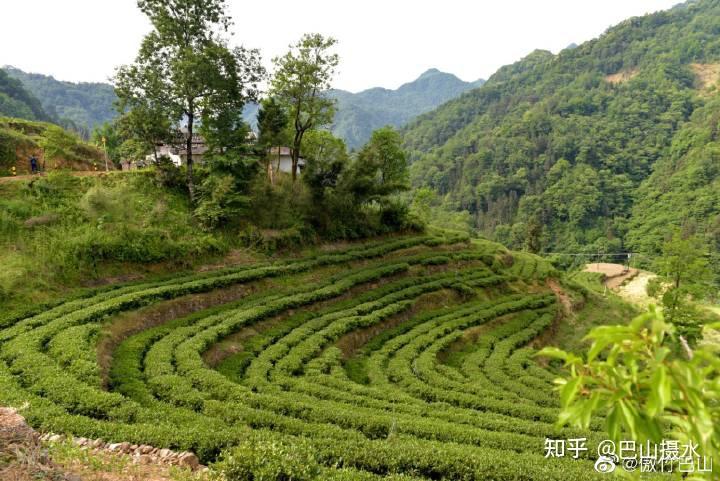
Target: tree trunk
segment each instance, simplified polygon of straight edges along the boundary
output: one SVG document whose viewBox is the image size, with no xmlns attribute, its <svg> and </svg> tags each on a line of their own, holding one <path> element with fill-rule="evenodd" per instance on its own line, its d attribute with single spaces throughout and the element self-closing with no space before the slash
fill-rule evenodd
<svg viewBox="0 0 720 481">
<path fill-rule="evenodd" d="M 295 180 L 296 182 L 299 159 L 301 144 L 304 131 L 297 131 L 294 138 L 292 152 L 291 151 L 292 167 L 292 178 L 294 184 Z"/>
<path fill-rule="evenodd" d="M 187 172 L 187 185 L 191 202 L 195 203 L 195 190 L 193 172 L 192 143 L 194 115 L 191 112 L 188 116 L 188 121 L 186 141 L 186 154 L 187 162 L 186 160 Z"/>
</svg>

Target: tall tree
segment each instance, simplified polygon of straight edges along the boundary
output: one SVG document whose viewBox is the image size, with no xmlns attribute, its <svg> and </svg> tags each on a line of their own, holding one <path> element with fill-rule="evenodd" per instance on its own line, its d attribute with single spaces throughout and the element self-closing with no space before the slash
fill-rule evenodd
<svg viewBox="0 0 720 481">
<path fill-rule="evenodd" d="M 167 114 L 161 110 L 154 109 L 146 105 L 136 104 L 133 109 L 124 114 L 116 120 L 115 124 L 120 137 L 125 141 L 132 141 L 133 149 L 136 152 L 142 148 L 146 154 L 151 151 L 157 162 L 157 144 L 169 140 L 171 133 L 171 126 Z"/>
<path fill-rule="evenodd" d="M 197 120 L 211 122 L 234 110 L 241 110 L 246 101 L 257 98 L 257 85 L 264 75 L 257 51 L 240 48 L 230 49 L 222 35 L 227 33 L 232 21 L 226 14 L 226 2 L 222 0 L 138 0 L 138 8 L 147 15 L 153 26 L 153 31 L 145 37 L 134 64 L 119 68 L 114 81 L 121 104 L 130 108 L 141 105 L 154 110 L 163 109 L 174 124 L 186 123 L 185 144 L 187 163 L 187 185 L 191 198 L 195 199 L 192 144 Z"/>
<path fill-rule="evenodd" d="M 258 144 L 264 151 L 265 157 L 265 163 L 264 167 L 271 184 L 273 181 L 270 156 L 272 155 L 271 148 L 283 146 L 288 140 L 288 128 L 289 119 L 288 114 L 285 108 L 275 97 L 270 97 L 262 101 L 257 117 L 259 133 Z M 280 151 L 278 147 L 277 154 L 279 160 Z"/>
<path fill-rule="evenodd" d="M 334 115 L 334 100 L 327 96 L 339 59 L 338 55 L 330 51 L 338 42 L 333 38 L 315 34 L 305 34 L 298 43 L 290 47 L 290 51 L 283 56 L 273 59 L 275 71 L 271 84 L 271 93 L 286 105 L 294 132 L 292 147 L 292 179 L 296 181 L 299 159 L 304 135 L 308 131 L 331 123 Z"/>
<path fill-rule="evenodd" d="M 335 137 L 328 131 L 322 130 L 308 132 L 303 149 L 303 157 L 308 162 L 308 166 L 303 174 L 303 180 L 309 187 L 315 203 L 321 203 L 324 199 L 326 189 L 336 189 L 342 173 L 349 162 L 349 157 L 346 146 L 343 140 Z"/>
<path fill-rule="evenodd" d="M 674 324 L 680 335 L 684 336 L 691 345 L 700 336 L 702 327 L 699 323 L 699 315 L 691 299 L 701 299 L 710 293 L 712 289 L 712 272 L 709 267 L 707 250 L 701 238 L 695 235 L 687 235 L 678 230 L 664 243 L 662 255 L 655 263 L 655 269 L 660 277 L 649 285 L 649 291 L 660 299 L 663 306 L 665 318 Z"/>
<path fill-rule="evenodd" d="M 356 169 L 358 173 L 358 178 L 365 178 L 370 198 L 387 195 L 398 191 L 407 190 L 409 186 L 409 176 L 407 155 L 402 146 L 402 139 L 396 130 L 389 126 L 377 130 L 372 134 L 371 138 L 358 154 Z"/>
</svg>

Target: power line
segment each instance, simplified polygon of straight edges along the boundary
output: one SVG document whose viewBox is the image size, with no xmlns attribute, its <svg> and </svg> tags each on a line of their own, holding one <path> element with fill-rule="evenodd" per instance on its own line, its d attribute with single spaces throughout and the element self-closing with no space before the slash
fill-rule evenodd
<svg viewBox="0 0 720 481">
<path fill-rule="evenodd" d="M 542 255 L 556 255 L 577 256 L 600 257 L 615 257 L 620 256 L 624 257 L 631 256 L 641 256 L 648 257 L 644 254 L 635 252 L 615 253 L 574 253 L 552 252 L 544 253 Z"/>
</svg>

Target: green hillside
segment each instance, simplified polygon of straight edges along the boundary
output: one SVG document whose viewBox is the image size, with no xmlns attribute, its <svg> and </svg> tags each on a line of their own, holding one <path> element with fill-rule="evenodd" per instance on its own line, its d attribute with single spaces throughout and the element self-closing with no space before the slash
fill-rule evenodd
<svg viewBox="0 0 720 481">
<path fill-rule="evenodd" d="M 96 289 L 0 326 L 0 404 L 27 405 L 23 413 L 32 425 L 52 432 L 196 452 L 203 463 L 224 460 L 216 467 L 233 480 L 259 479 L 236 473 L 279 472 L 269 479 L 360 481 L 452 479 L 561 481 L 606 479 L 594 471 L 592 457 L 547 459 L 542 455 L 546 438 L 588 437 L 589 453 L 603 437 L 597 422 L 589 434 L 555 426 L 560 403 L 552 388 L 553 370 L 534 363 L 532 341 L 542 343 L 542 332 L 557 332 L 563 308 L 545 280 L 557 274 L 548 263 L 534 256 L 514 254 L 496 244 L 449 234 L 398 237 L 319 251 L 300 257 L 275 259 Z M 567 291 L 582 303 L 582 291 Z"/>
<path fill-rule="evenodd" d="M 659 240 L 671 226 L 691 222 L 700 233 L 717 224 L 720 205 L 703 198 L 703 208 L 684 212 L 666 201 L 667 209 L 676 211 L 659 222 L 643 219 L 648 210 L 636 206 L 653 204 L 659 188 L 668 196 L 671 188 L 681 197 L 688 195 L 692 184 L 676 176 L 675 169 L 693 170 L 696 183 L 710 190 L 718 173 L 705 158 L 710 152 L 697 137 L 709 134 L 700 124 L 703 118 L 715 123 L 717 79 L 720 74 L 720 1 L 708 0 L 680 5 L 670 10 L 622 22 L 597 39 L 556 54 L 538 50 L 517 63 L 502 68 L 481 88 L 472 91 L 413 121 L 404 131 L 406 146 L 412 150 L 414 186 L 428 186 L 440 193 L 444 209 L 470 211 L 473 226 L 482 233 L 517 248 L 539 251 L 569 251 L 608 252 L 642 248 L 656 249 L 655 240 L 650 247 L 641 238 L 647 235 Z M 701 176 L 687 163 L 703 166 Z"/>
<path fill-rule="evenodd" d="M 338 100 L 337 112 L 332 129 L 333 134 L 343 139 L 351 150 L 361 147 L 370 137 L 372 131 L 387 125 L 401 127 L 418 115 L 427 112 L 466 91 L 480 86 L 485 81 L 465 82 L 453 75 L 431 68 L 415 80 L 405 84 L 394 90 L 375 88 L 356 93 L 339 90 L 334 90 L 329 94 Z"/>
<path fill-rule="evenodd" d="M 112 120 L 116 117 L 117 113 L 113 105 L 116 100 L 114 89 L 111 85 L 104 83 L 76 83 L 57 80 L 51 76 L 26 72 L 6 65 L 5 70 L 12 77 L 21 81 L 25 88 L 40 100 L 44 109 L 66 126 L 87 132 L 91 131 L 96 126 Z"/>
<path fill-rule="evenodd" d="M 669 226 L 686 225 L 706 233 L 711 252 L 716 256 L 720 253 L 720 160 L 720 142 L 718 135 L 720 112 L 720 97 L 714 96 L 694 111 L 689 121 L 674 136 L 667 154 L 655 163 L 652 174 L 641 185 L 637 191 L 628 228 L 627 242 L 631 247 L 650 252 L 658 252 L 663 239 L 660 235 Z"/>
<path fill-rule="evenodd" d="M 25 174 L 30 173 L 29 159 L 33 154 L 38 160 L 39 169 L 47 171 L 60 169 L 83 170 L 93 170 L 95 165 L 104 164 L 104 154 L 96 147 L 85 142 L 74 133 L 69 132 L 54 124 L 0 116 L 0 177 L 11 175 L 13 166 L 16 174 Z"/>
<path fill-rule="evenodd" d="M 308 32 L 273 61 L 269 75 L 260 50 L 239 46 L 234 35 L 250 18 L 231 19 L 226 0 L 138 0 L 136 5 L 150 27 L 133 62 L 116 68 L 113 84 L 73 84 L 42 75 L 0 70 L 0 480 L 207 481 L 483 481 L 718 480 L 720 475 L 720 265 L 720 0 L 690 0 L 669 10 L 624 21 L 596 39 L 553 53 L 539 49 L 497 71 L 489 80 L 469 83 L 433 68 L 396 90 L 375 88 L 355 94 L 331 88 L 341 67 L 336 38 Z M 472 63 L 479 55 L 465 43 L 458 46 Z M 123 116 L 111 122 L 116 93 Z M 107 42 L 136 42 L 128 32 Z M 510 31 L 518 18 L 497 18 Z M 426 38 L 427 25 L 409 25 Z M 336 9 L 320 25 L 331 28 Z M 259 117 L 257 137 L 247 126 Z M 483 12 L 477 5 L 457 12 Z"/>
<path fill-rule="evenodd" d="M 50 120 L 50 116 L 45 112 L 39 100 L 35 97 L 25 88 L 21 82 L 12 77 L 4 70 L 0 68 L 0 116 L 14 117 L 31 120 Z"/>
</svg>

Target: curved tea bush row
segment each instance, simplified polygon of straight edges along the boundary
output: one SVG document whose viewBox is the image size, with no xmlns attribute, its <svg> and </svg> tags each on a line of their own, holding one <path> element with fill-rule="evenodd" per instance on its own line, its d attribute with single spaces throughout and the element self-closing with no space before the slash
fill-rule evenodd
<svg viewBox="0 0 720 481">
<path fill-rule="evenodd" d="M 258 469 L 248 445 L 284 446 L 279 452 L 309 451 L 304 462 L 318 479 L 344 480 L 409 479 L 593 479 L 591 461 L 545 460 L 543 450 L 545 437 L 578 437 L 584 433 L 556 427 L 557 405 L 550 382 L 553 375 L 534 363 L 528 343 L 548 326 L 558 310 L 553 293 L 524 294 L 529 283 L 535 292 L 552 269 L 533 255 L 514 259 L 497 245 L 458 238 L 414 237 L 396 239 L 294 260 L 264 263 L 197 274 L 187 274 L 99 291 L 57 305 L 0 330 L 0 403 L 28 404 L 27 420 L 42 429 L 196 451 L 203 461 L 213 461 L 227 448 L 221 465 L 229 472 Z M 238 284 L 258 285 L 243 299 L 153 327 L 127 338 L 115 349 L 105 391 L 94 349 L 99 333 L 116 313 L 195 293 Z M 209 367 L 203 357 L 220 342 L 240 351 Z M 466 345 L 472 334 L 478 338 L 461 353 L 452 354 L 458 343 Z M 273 466 L 278 474 L 291 460 L 278 458 Z M 453 365 L 443 362 L 447 355 L 454 355 Z M 258 281 L 282 277 L 281 282 Z"/>
</svg>

